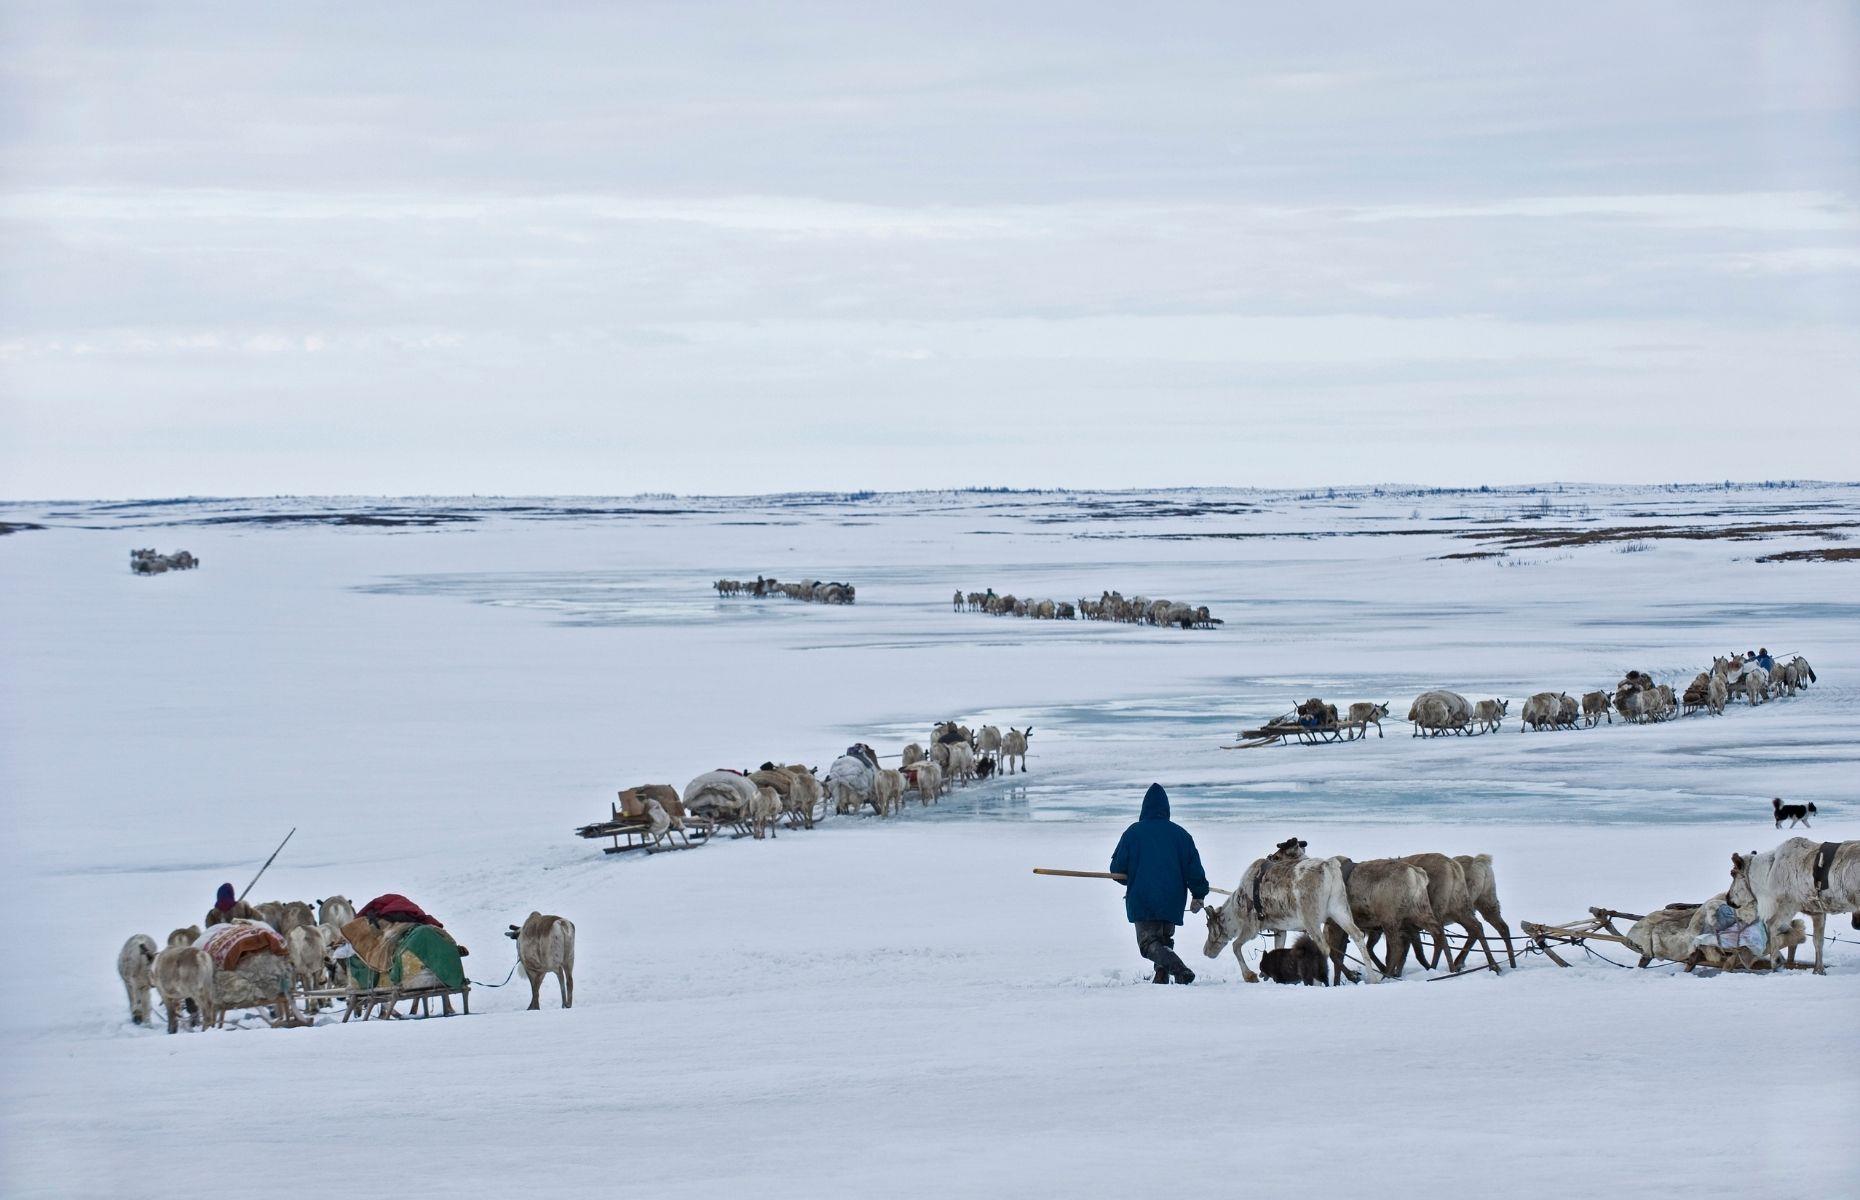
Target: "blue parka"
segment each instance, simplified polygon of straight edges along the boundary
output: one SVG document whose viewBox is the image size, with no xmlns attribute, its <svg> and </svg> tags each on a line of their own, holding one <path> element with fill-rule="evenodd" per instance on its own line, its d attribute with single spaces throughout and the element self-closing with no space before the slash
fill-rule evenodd
<svg viewBox="0 0 1860 1200">
<path fill-rule="evenodd" d="M 1153 783 L 1145 794 L 1139 819 L 1125 830 L 1111 858 L 1109 871 L 1127 876 L 1126 913 L 1132 923 L 1148 921 L 1183 924 L 1188 894 L 1204 899 L 1210 889 L 1194 841 L 1187 831 L 1171 821 L 1167 794 L 1161 786 Z"/>
</svg>

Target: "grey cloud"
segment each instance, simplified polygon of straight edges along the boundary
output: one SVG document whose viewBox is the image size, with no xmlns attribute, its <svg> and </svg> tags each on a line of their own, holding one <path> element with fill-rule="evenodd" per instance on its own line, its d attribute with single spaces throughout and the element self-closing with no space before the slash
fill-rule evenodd
<svg viewBox="0 0 1860 1200">
<path fill-rule="evenodd" d="M 898 454 L 766 486 L 1261 481 L 1410 477 L 1462 481 L 1475 445 L 1483 480 L 1722 473 L 1710 447 L 1746 428 L 1753 396 L 1772 434 L 1810 439 L 1796 473 L 1838 475 L 1860 423 L 1850 410 L 1860 315 L 1860 23 L 1847 5 L 1668 4 L 1520 10 L 1360 4 L 1309 10 L 1221 6 L 564 5 L 536 11 L 456 4 L 303 9 L 184 5 L 12 6 L 0 42 L 0 398 L 16 436 L 0 455 L 6 493 L 334 490 L 602 490 L 622 455 L 642 487 L 692 491 L 719 458 L 846 432 L 879 443 L 942 412 L 1014 412 L 1047 432 L 967 442 L 961 458 Z M 1664 416 L 1676 427 L 1646 446 L 1624 446 Z M 1513 454 L 1494 453 L 1491 429 L 1522 431 Z M 1339 415 L 1296 431 L 1301 406 Z"/>
</svg>

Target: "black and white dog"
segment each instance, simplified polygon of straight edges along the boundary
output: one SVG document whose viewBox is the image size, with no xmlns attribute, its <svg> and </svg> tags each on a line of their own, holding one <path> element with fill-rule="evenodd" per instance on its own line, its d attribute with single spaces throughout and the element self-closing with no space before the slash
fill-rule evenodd
<svg viewBox="0 0 1860 1200">
<path fill-rule="evenodd" d="M 1805 805 L 1793 804 L 1785 804 L 1778 798 L 1774 798 L 1772 802 L 1775 827 L 1781 829 L 1785 820 L 1789 821 L 1791 828 L 1798 822 L 1805 827 L 1810 827 L 1809 817 L 1817 813 L 1817 807 L 1811 802 Z"/>
</svg>

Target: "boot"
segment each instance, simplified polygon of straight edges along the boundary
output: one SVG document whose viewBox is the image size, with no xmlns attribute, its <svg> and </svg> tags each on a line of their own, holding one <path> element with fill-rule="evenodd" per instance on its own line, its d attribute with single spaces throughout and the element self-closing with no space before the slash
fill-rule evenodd
<svg viewBox="0 0 1860 1200">
<path fill-rule="evenodd" d="M 1168 948 L 1159 948 L 1154 960 L 1157 964 L 1157 974 L 1172 976 L 1175 983 L 1182 984 L 1192 983 L 1195 978 L 1194 972 L 1188 968 L 1181 958 Z"/>
<path fill-rule="evenodd" d="M 1170 980 L 1169 972 L 1164 967 L 1158 966 L 1155 971 L 1152 981 L 1155 984 L 1168 984 Z"/>
</svg>

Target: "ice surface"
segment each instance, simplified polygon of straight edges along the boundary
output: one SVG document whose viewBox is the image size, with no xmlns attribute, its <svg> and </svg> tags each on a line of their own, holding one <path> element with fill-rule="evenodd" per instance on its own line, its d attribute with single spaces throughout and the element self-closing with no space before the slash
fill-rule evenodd
<svg viewBox="0 0 1860 1200">
<path fill-rule="evenodd" d="M 1320 1170 L 1396 1195 L 1491 1171 L 1516 1194 L 1841 1194 L 1860 1184 L 1850 1133 L 1860 1112 L 1860 955 L 1842 918 L 1828 978 L 1702 978 L 1585 962 L 1574 969 L 1325 992 L 1243 987 L 1226 957 L 1192 990 L 1143 987 L 1115 887 L 1030 877 L 1031 865 L 1099 868 L 1147 782 L 1163 781 L 1219 883 L 1292 831 L 1325 853 L 1494 852 L 1510 919 L 1573 919 L 1595 903 L 1636 911 L 1722 889 L 1730 850 L 1772 846 L 1768 797 L 1816 801 L 1818 836 L 1852 837 L 1860 564 L 1755 562 L 1760 555 L 1839 542 L 1860 519 L 1860 487 L 1789 488 L 906 495 L 721 499 L 83 502 L 0 506 L 0 520 L 46 525 L 0 538 L 0 771 L 11 942 L 41 967 L 0 981 L 6 1194 L 199 1194 L 208 1164 L 173 1150 L 233 1112 L 233 1141 L 284 1156 L 308 1129 L 328 1166 L 377 1136 L 428 1138 L 453 1174 L 395 1180 L 397 1190 L 685 1195 L 984 1194 L 1322 1186 Z M 124 938 L 198 921 L 222 878 L 243 881 L 290 826 L 300 829 L 260 896 L 411 894 L 461 934 L 473 977 L 495 983 L 511 965 L 501 929 L 536 908 L 570 915 L 581 930 L 576 1011 L 525 1015 L 526 987 L 477 990 L 471 1020 L 169 1038 L 128 1026 L 112 963 Z M 796 757 L 822 766 L 855 738 L 892 752 L 941 717 L 1034 727 L 1029 775 L 960 791 L 937 809 L 621 862 L 568 835 L 624 785 Z M 1759 646 L 1808 655 L 1822 678 L 1802 697 L 1649 727 L 1417 740 L 1399 720 L 1415 691 L 1445 685 L 1475 697 L 1606 687 L 1632 666 L 1682 684 L 1714 654 Z M 951 591 L 995 590 L 1072 600 L 1107 588 L 1209 605 L 1227 624 L 1210 632 L 1032 621 L 951 612 Z M 1308 696 L 1395 701 L 1385 738 L 1337 746 L 1222 751 L 1236 733 Z M 856 582 L 855 607 L 713 596 L 711 580 L 764 573 Z M 143 544 L 200 555 L 198 572 L 133 578 L 126 552 Z M 1518 549 L 1517 532 L 1631 527 L 1647 538 Z M 1446 1152 L 1474 1132 L 1475 1163 Z"/>
</svg>

